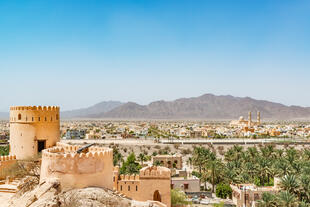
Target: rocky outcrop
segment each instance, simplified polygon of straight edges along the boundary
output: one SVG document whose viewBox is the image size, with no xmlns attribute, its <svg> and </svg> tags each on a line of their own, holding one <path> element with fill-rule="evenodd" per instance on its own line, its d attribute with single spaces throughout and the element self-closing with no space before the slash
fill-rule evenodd
<svg viewBox="0 0 310 207">
<path fill-rule="evenodd" d="M 13 197 L 11 199 L 8 204 L 8 207 L 114 207 L 118 206 L 125 207 L 159 207 L 161 206 L 153 202 L 142 202 L 134 201 L 130 199 L 115 193 L 112 191 L 105 189 L 92 187 L 80 189 L 73 189 L 65 191 L 61 191 L 61 185 L 57 179 L 51 179 L 47 181 L 40 184 L 34 189 L 23 194 L 17 194 Z"/>
</svg>

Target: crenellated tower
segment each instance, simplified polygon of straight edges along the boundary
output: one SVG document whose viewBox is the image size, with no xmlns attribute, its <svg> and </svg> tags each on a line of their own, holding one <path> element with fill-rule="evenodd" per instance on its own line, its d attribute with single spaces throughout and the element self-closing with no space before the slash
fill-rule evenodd
<svg viewBox="0 0 310 207">
<path fill-rule="evenodd" d="M 60 139 L 60 128 L 59 107 L 53 106 L 15 106 L 10 108 L 10 154 L 15 155 L 17 159 L 27 159 L 35 156 L 44 149 L 54 146 Z"/>
</svg>

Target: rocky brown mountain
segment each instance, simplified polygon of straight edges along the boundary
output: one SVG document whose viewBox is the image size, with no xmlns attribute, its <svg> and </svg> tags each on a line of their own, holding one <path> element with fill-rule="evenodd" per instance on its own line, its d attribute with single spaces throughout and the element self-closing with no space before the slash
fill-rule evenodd
<svg viewBox="0 0 310 207">
<path fill-rule="evenodd" d="M 257 100 L 247 97 L 243 98 L 230 96 L 218 96 L 211 94 L 206 94 L 198 97 L 178 99 L 174 101 L 159 101 L 153 102 L 147 105 L 140 105 L 135 103 L 129 102 L 104 113 L 99 113 L 91 117 L 94 118 L 106 118 L 129 119 L 217 119 L 215 120 L 224 119 L 235 119 L 242 115 L 243 116 L 247 116 L 248 111 L 252 111 L 254 114 L 257 110 L 261 112 L 263 118 L 272 119 L 310 119 L 310 107 L 289 106 L 264 100 Z"/>
</svg>

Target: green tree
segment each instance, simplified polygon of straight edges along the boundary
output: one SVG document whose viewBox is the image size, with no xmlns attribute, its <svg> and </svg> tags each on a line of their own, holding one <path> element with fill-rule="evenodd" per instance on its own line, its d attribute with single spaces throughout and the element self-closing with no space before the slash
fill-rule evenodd
<svg viewBox="0 0 310 207">
<path fill-rule="evenodd" d="M 176 189 L 172 189 L 171 192 L 171 205 L 174 206 L 183 205 L 187 205 L 191 203 L 192 202 L 189 202 L 185 193 L 181 191 Z"/>
<path fill-rule="evenodd" d="M 121 168 L 120 169 L 120 174 L 138 174 L 140 169 L 141 169 L 140 163 L 136 162 L 136 158 L 134 153 L 133 152 L 126 158 L 128 159 L 124 162 L 123 163 Z"/>
<path fill-rule="evenodd" d="M 297 201 L 295 196 L 289 192 L 287 191 L 283 191 L 278 194 L 277 199 L 278 203 L 277 201 L 278 206 L 283 207 L 293 207 L 297 206 Z"/>
<path fill-rule="evenodd" d="M 141 165 L 143 165 L 143 162 L 148 160 L 147 159 L 147 158 L 145 154 L 144 153 L 140 153 L 138 157 L 139 162 L 140 160 Z"/>
<path fill-rule="evenodd" d="M 291 193 L 294 193 L 299 190 L 299 185 L 297 180 L 295 176 L 296 175 L 294 175 L 288 174 L 290 175 L 285 175 L 281 180 L 281 185 L 282 189 L 283 189 Z"/>
<path fill-rule="evenodd" d="M 229 197 L 231 197 L 232 193 L 232 190 L 229 184 L 228 184 L 221 183 L 217 185 L 216 188 L 216 196 L 220 198 L 225 199 Z"/>
<path fill-rule="evenodd" d="M 117 147 L 113 147 L 113 164 L 114 166 L 119 165 L 121 165 L 119 164 L 123 161 L 123 157 L 121 153 L 120 153 L 118 148 Z"/>
<path fill-rule="evenodd" d="M 257 203 L 258 207 L 276 207 L 276 202 L 275 197 L 274 195 L 270 193 L 264 192 L 262 195 L 262 199 L 257 201 Z"/>
</svg>

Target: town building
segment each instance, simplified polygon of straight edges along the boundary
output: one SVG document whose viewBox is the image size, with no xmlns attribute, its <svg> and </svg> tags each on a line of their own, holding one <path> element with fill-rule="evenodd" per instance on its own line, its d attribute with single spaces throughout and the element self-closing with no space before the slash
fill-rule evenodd
<svg viewBox="0 0 310 207">
<path fill-rule="evenodd" d="M 182 156 L 180 155 L 157 155 L 152 157 L 152 162 L 154 166 L 157 162 L 158 163 L 162 166 L 166 167 L 170 169 L 174 168 L 177 169 L 182 169 Z"/>
<path fill-rule="evenodd" d="M 232 191 L 232 199 L 234 203 L 237 207 L 255 207 L 257 201 L 262 199 L 262 194 L 266 192 L 273 193 L 277 193 L 280 189 L 279 185 L 280 181 L 279 178 L 274 178 L 274 186 L 270 186 L 258 187 L 256 185 L 252 184 L 245 184 L 231 185 Z"/>
<path fill-rule="evenodd" d="M 195 193 L 200 192 L 200 179 L 196 177 L 192 176 L 193 177 L 172 177 L 171 180 L 171 188 L 173 189 L 177 189 L 182 191 L 186 193 Z"/>
</svg>

